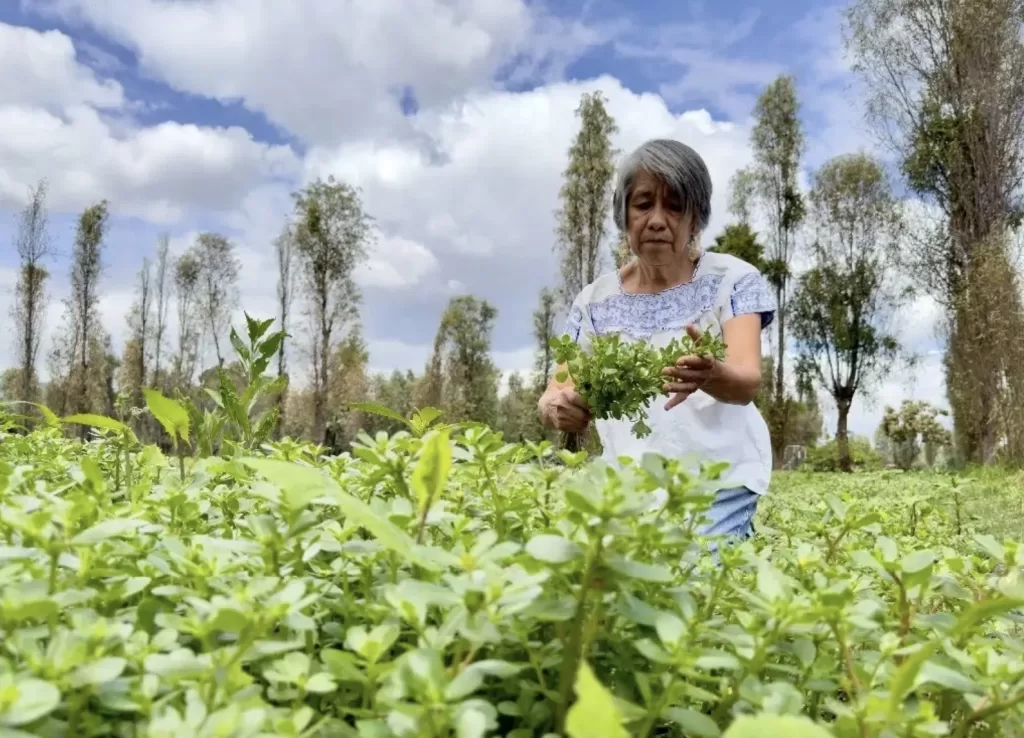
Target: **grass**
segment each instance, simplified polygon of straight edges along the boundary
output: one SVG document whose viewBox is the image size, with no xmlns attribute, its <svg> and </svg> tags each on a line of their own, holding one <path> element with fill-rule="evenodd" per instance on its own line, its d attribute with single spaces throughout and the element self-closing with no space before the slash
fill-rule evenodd
<svg viewBox="0 0 1024 738">
<path fill-rule="evenodd" d="M 991 535 L 1000 540 L 1007 538 L 1024 540 L 1024 473 L 989 469 L 980 469 L 956 474 L 942 472 L 889 470 L 849 474 L 784 471 L 774 473 L 770 491 L 759 511 L 758 520 L 768 522 L 780 503 L 785 502 L 788 507 L 818 504 L 825 494 L 847 494 L 856 499 L 891 500 L 893 513 L 906 515 L 908 529 L 912 527 L 916 515 L 947 517 L 951 532 L 957 528 L 959 503 L 959 526 L 962 531 Z"/>
</svg>

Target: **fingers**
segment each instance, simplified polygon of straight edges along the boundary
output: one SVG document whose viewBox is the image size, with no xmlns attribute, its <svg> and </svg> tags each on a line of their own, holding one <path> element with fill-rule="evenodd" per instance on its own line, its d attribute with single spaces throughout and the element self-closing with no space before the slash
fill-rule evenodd
<svg viewBox="0 0 1024 738">
<path fill-rule="evenodd" d="M 569 406 L 578 408 L 589 414 L 589 409 L 581 395 L 574 391 L 565 394 L 565 399 L 569 405 Z"/>
<path fill-rule="evenodd" d="M 687 355 L 679 358 L 676 363 L 676 366 L 686 368 L 701 370 L 710 370 L 715 364 L 713 357 L 704 357 L 692 355 Z"/>
<path fill-rule="evenodd" d="M 702 333 L 695 324 L 691 323 L 687 325 L 686 330 L 690 338 L 696 341 L 702 337 Z"/>
<path fill-rule="evenodd" d="M 670 410 L 685 401 L 693 392 L 677 392 L 665 403 L 665 410 Z"/>
<path fill-rule="evenodd" d="M 687 382 L 705 382 L 710 378 L 710 374 L 708 370 L 696 370 L 687 368 L 669 367 L 662 371 L 667 376 L 671 377 L 677 380 Z"/>
<path fill-rule="evenodd" d="M 576 432 L 582 431 L 590 421 L 590 413 L 579 395 L 575 393 L 566 393 L 554 407 L 552 413 L 555 426 L 558 430 Z"/>
<path fill-rule="evenodd" d="M 663 384 L 663 391 L 667 393 L 682 393 L 691 394 L 701 388 L 701 382 L 688 381 L 686 382 L 674 382 Z"/>
</svg>

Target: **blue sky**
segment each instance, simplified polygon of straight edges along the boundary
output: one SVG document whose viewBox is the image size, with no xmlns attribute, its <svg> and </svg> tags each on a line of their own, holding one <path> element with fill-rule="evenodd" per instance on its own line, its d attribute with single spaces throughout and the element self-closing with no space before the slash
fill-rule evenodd
<svg viewBox="0 0 1024 738">
<path fill-rule="evenodd" d="M 242 307 L 272 316 L 274 285 L 271 244 L 290 208 L 289 194 L 313 176 L 335 174 L 359 186 L 379 233 L 369 262 L 359 275 L 364 294 L 363 325 L 375 369 L 422 369 L 443 306 L 451 296 L 467 291 L 492 301 L 500 312 L 494 336 L 495 359 L 506 372 L 531 365 L 530 316 L 539 288 L 556 280 L 552 233 L 559 179 L 574 126 L 573 110 L 582 92 L 601 89 L 621 129 L 615 144 L 625 150 L 652 136 L 671 135 L 693 144 L 706 158 L 716 185 L 708 241 L 727 223 L 726 190 L 730 174 L 749 162 L 750 111 L 762 87 L 781 72 L 796 76 L 807 143 L 805 176 L 830 156 L 873 146 L 861 122 L 856 82 L 841 52 L 838 6 L 801 2 L 527 2 L 523 0 L 338 2 L 334 0 L 169 2 L 154 0 L 9 0 L 0 4 L 0 63 L 11 71 L 0 85 L 0 243 L 11 243 L 15 217 L 29 186 L 43 176 L 50 181 L 51 232 L 58 249 L 47 330 L 57 328 L 76 213 L 92 201 L 109 198 L 113 215 L 105 253 L 103 319 L 116 344 L 122 341 L 134 274 L 164 232 L 178 253 L 202 230 L 218 230 L 233 239 L 243 260 Z M 921 352 L 934 349 L 931 306 L 921 303 L 903 320 L 906 340 Z M 941 379 L 930 373 L 911 387 L 891 381 L 878 389 L 879 402 L 895 402 L 909 392 L 941 401 Z M 0 248 L 0 308 L 6 309 L 15 263 L 13 249 Z M 863 405 L 852 420 L 855 431 L 871 433 L 882 408 Z"/>
</svg>

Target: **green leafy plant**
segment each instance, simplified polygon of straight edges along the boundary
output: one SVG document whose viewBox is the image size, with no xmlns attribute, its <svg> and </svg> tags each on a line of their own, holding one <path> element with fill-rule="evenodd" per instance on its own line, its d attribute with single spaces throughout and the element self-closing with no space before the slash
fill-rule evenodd
<svg viewBox="0 0 1024 738">
<path fill-rule="evenodd" d="M 990 738 L 1017 734 L 1024 718 L 1024 549 L 1013 537 L 997 537 L 972 510 L 992 487 L 947 477 L 889 474 L 779 476 L 760 507 L 757 537 L 728 544 L 698 534 L 722 465 L 709 463 L 695 476 L 679 460 L 649 455 L 613 466 L 539 444 L 513 444 L 482 424 L 443 425 L 429 408 L 411 417 L 399 434 L 360 435 L 351 452 L 329 457 L 321 447 L 289 440 L 260 442 L 251 404 L 232 397 L 210 415 L 248 414 L 223 421 L 242 440 L 195 459 L 186 485 L 183 458 L 194 428 L 185 405 L 148 389 L 145 402 L 178 453 L 180 485 L 167 477 L 169 462 L 156 446 L 139 447 L 125 424 L 102 416 L 45 417 L 47 424 L 3 438 L 0 451 L 0 733 L 6 736 L 287 736 L 309 738 L 603 738 L 792 736 L 796 738 Z M 248 345 L 247 386 L 261 384 L 262 334 L 257 324 Z M 59 425 L 74 422 L 97 429 L 88 442 L 62 436 Z"/>
<path fill-rule="evenodd" d="M 696 342 L 688 335 L 674 339 L 660 349 L 644 341 L 628 341 L 615 334 L 594 337 L 589 350 L 585 351 L 567 335 L 552 338 L 550 342 L 556 362 L 567 366 L 557 377 L 559 382 L 571 378 L 576 390 L 587 403 L 595 419 L 628 419 L 633 421 L 632 431 L 639 439 L 649 435 L 651 430 L 644 420 L 644 410 L 653 398 L 665 394 L 663 388 L 667 378 L 662 372 L 684 355 L 710 356 L 724 361 L 726 346 L 720 337 L 712 334 L 709 327 Z"/>
<path fill-rule="evenodd" d="M 188 445 L 190 441 L 190 421 L 188 412 L 182 404 L 165 396 L 157 390 L 144 388 L 143 392 L 146 404 L 150 412 L 163 428 L 170 439 L 173 450 L 178 453 L 180 477 L 184 481 L 184 454 L 179 446 L 179 442 Z"/>
<path fill-rule="evenodd" d="M 205 390 L 221 412 L 220 422 L 215 425 L 229 446 L 229 452 L 233 453 L 238 449 L 253 450 L 269 439 L 278 422 L 279 408 L 275 403 L 260 413 L 256 412 L 260 402 L 281 392 L 287 387 L 287 377 L 267 377 L 266 372 L 287 334 L 282 330 L 266 335 L 275 319 L 255 320 L 246 313 L 248 345 L 244 343 L 233 326 L 230 332 L 230 340 L 238 358 L 242 374 L 242 387 L 237 387 L 222 366 L 217 368 L 218 388 Z"/>
<path fill-rule="evenodd" d="M 760 511 L 757 537 L 728 546 L 699 536 L 696 527 L 712 498 L 714 468 L 695 478 L 679 461 L 650 455 L 612 468 L 599 460 L 560 465 L 548 444 L 507 444 L 492 429 L 440 427 L 362 439 L 352 455 L 329 457 L 309 444 L 270 441 L 244 455 L 199 459 L 187 486 L 165 483 L 168 460 L 151 446 L 135 453 L 132 473 L 144 495 L 119 495 L 110 483 L 122 446 L 115 426 L 91 418 L 102 434 L 86 443 L 40 428 L 0 443 L 0 727 L 12 736 L 206 735 L 413 738 L 566 736 L 594 738 L 776 735 L 843 738 L 993 737 L 1014 735 L 1024 716 L 1024 545 L 987 533 L 971 515 L 960 516 L 980 491 L 935 475 L 781 475 Z M 179 403 L 149 394 L 150 407 L 176 442 L 188 437 L 187 415 Z"/>
</svg>

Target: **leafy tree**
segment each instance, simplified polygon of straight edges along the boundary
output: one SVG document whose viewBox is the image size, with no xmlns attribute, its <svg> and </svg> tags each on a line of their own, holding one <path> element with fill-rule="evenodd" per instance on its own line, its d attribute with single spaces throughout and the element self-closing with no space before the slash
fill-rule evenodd
<svg viewBox="0 0 1024 738">
<path fill-rule="evenodd" d="M 605 238 L 616 152 L 612 147 L 611 138 L 619 129 L 605 107 L 605 99 L 600 92 L 583 94 L 575 115 L 580 119 L 580 128 L 569 150 L 569 162 L 563 173 L 564 182 L 560 191 L 561 207 L 557 214 L 557 247 L 561 255 L 561 296 L 564 303 L 569 304 L 584 286 L 595 279 L 601 262 L 601 247 Z"/>
<path fill-rule="evenodd" d="M 11 309 L 16 342 L 15 354 L 19 371 L 17 399 L 31 401 L 36 399 L 38 388 L 36 365 L 42 335 L 43 321 L 46 309 L 47 299 L 45 288 L 48 272 L 42 263 L 53 254 L 48 232 L 48 216 L 45 203 L 47 188 L 46 181 L 41 181 L 30 193 L 29 202 L 19 215 L 15 245 L 20 261 L 19 275 L 15 288 L 15 299 Z"/>
<path fill-rule="evenodd" d="M 200 233 L 193 248 L 199 264 L 199 309 L 213 342 L 218 366 L 224 366 L 224 358 L 221 348 L 221 338 L 225 337 L 230 327 L 231 313 L 237 304 L 240 264 L 234 252 L 234 245 L 225 237 L 216 233 Z"/>
<path fill-rule="evenodd" d="M 62 336 L 58 340 L 51 358 L 55 376 L 63 378 L 59 408 L 60 412 L 102 412 L 106 405 L 105 371 L 108 367 L 109 339 L 103 332 L 98 311 L 99 297 L 99 279 L 102 269 L 102 247 L 109 215 L 108 204 L 105 200 L 85 209 L 78 220 L 73 250 L 70 279 L 71 291 L 65 303 L 65 316 Z M 79 432 L 84 434 L 85 426 L 80 426 Z"/>
<path fill-rule="evenodd" d="M 838 410 L 836 437 L 840 458 L 840 468 L 847 472 L 853 467 L 848 446 L 847 419 L 856 394 L 884 375 L 898 354 L 898 342 L 884 327 L 899 302 L 900 293 L 894 289 L 885 263 L 896 247 L 900 220 L 897 205 L 881 166 L 866 154 L 855 154 L 833 158 L 817 172 L 809 200 L 814 233 L 811 268 L 801 276 L 793 305 L 793 332 L 800 350 L 808 357 L 822 387 L 832 395 Z"/>
<path fill-rule="evenodd" d="M 793 77 L 781 75 L 763 91 L 755 107 L 756 122 L 751 137 L 755 162 L 748 187 L 755 193 L 770 225 L 768 258 L 764 266 L 767 275 L 775 286 L 778 308 L 775 322 L 778 334 L 776 365 L 776 397 L 784 396 L 787 304 L 788 289 L 791 278 L 791 264 L 796 246 L 795 233 L 804 216 L 804 207 L 797 183 L 804 142 L 799 116 L 799 107 Z"/>
<path fill-rule="evenodd" d="M 733 208 L 747 220 L 753 207 L 757 205 L 766 217 L 769 227 L 767 234 L 768 249 L 761 269 L 775 288 L 777 305 L 775 324 L 776 331 L 773 400 L 764 410 L 772 433 L 773 455 L 776 465 L 781 464 L 784 449 L 790 438 L 790 431 L 795 403 L 787 392 L 785 381 L 786 353 L 786 330 L 789 310 L 788 301 L 793 256 L 796 249 L 796 233 L 804 215 L 804 206 L 797 182 L 804 142 L 794 81 L 791 76 L 779 76 L 761 93 L 755 108 L 756 121 L 750 137 L 755 161 L 750 170 L 742 172 L 734 179 L 732 190 Z"/>
<path fill-rule="evenodd" d="M 759 270 L 764 271 L 764 247 L 757 239 L 757 233 L 752 230 L 748 224 L 742 223 L 728 225 L 721 234 L 715 238 L 714 252 L 732 255 L 754 266 Z"/>
<path fill-rule="evenodd" d="M 144 407 L 144 398 L 142 392 L 147 380 L 147 357 L 152 348 L 152 326 L 151 322 L 153 295 L 151 263 L 146 256 L 139 271 L 136 289 L 136 298 L 127 317 L 129 336 L 124 347 L 120 387 L 138 407 Z"/>
<path fill-rule="evenodd" d="M 458 296 L 450 301 L 444 313 L 436 336 L 432 355 L 423 382 L 420 407 L 430 406 L 442 408 L 448 421 L 453 422 L 471 420 L 494 425 L 497 419 L 497 386 L 499 374 L 490 357 L 491 334 L 498 311 L 489 303 L 471 296 Z"/>
<path fill-rule="evenodd" d="M 846 452 L 848 456 L 847 464 L 849 468 L 859 471 L 867 471 L 877 469 L 882 466 L 883 460 L 879 453 L 873 448 L 867 439 L 852 435 L 848 440 Z M 843 468 L 842 453 L 839 448 L 837 439 L 833 438 L 808 452 L 806 463 L 815 472 L 837 472 Z"/>
<path fill-rule="evenodd" d="M 514 372 L 509 376 L 507 392 L 500 398 L 496 429 L 502 432 L 505 440 L 509 442 L 537 441 L 543 437 L 543 429 L 536 409 L 539 396 L 535 385 L 524 380 L 520 373 Z"/>
<path fill-rule="evenodd" d="M 174 287 L 176 295 L 176 304 L 178 328 L 177 353 L 175 360 L 174 374 L 177 382 L 184 387 L 190 385 L 195 371 L 195 363 L 198 357 L 198 339 L 199 299 L 198 295 L 201 265 L 197 257 L 190 250 L 179 257 L 174 263 Z"/>
<path fill-rule="evenodd" d="M 325 445 L 337 449 L 347 449 L 356 437 L 363 418 L 362 414 L 349 409 L 350 403 L 363 402 L 368 399 L 369 389 L 368 365 L 369 357 L 367 346 L 359 329 L 356 325 L 337 346 L 332 356 L 329 392 L 329 418 Z"/>
<path fill-rule="evenodd" d="M 556 334 L 555 322 L 557 313 L 556 306 L 557 295 L 551 288 L 543 288 L 540 294 L 539 304 L 533 316 L 534 336 L 536 340 L 535 371 L 535 387 L 543 391 L 547 386 L 552 376 L 554 359 L 550 341 Z"/>
<path fill-rule="evenodd" d="M 898 410 L 886 405 L 881 426 L 882 432 L 890 443 L 894 462 L 902 469 L 907 470 L 911 468 L 921 454 L 922 444 L 937 449 L 948 445 L 951 435 L 938 421 L 939 417 L 948 415 L 947 411 L 938 409 L 924 401 L 904 400 Z M 927 463 L 934 464 L 934 457 Z"/>
<path fill-rule="evenodd" d="M 361 296 L 353 277 L 355 268 L 365 259 L 372 239 L 371 218 L 364 212 L 358 190 L 330 176 L 325 180 L 319 178 L 294 195 L 295 219 L 294 245 L 307 298 L 307 314 L 311 322 L 311 346 L 313 391 L 313 439 L 320 444 L 325 440 L 332 355 L 339 342 L 357 319 Z"/>
<path fill-rule="evenodd" d="M 757 194 L 758 181 L 752 169 L 741 169 L 736 172 L 730 180 L 729 193 L 729 210 L 738 220 L 741 225 L 750 226 L 754 204 Z"/>
<path fill-rule="evenodd" d="M 370 380 L 370 397 L 372 403 L 388 408 L 403 417 L 412 416 L 414 409 L 414 396 L 420 380 L 412 371 L 401 372 L 396 370 L 389 375 L 373 375 Z M 382 431 L 393 435 L 406 427 L 397 421 L 380 415 L 367 413 L 362 415 L 361 428 L 372 436 Z"/>
<path fill-rule="evenodd" d="M 1001 443 L 1017 448 L 1024 460 L 1024 444 L 1006 436 L 1021 433 L 1019 418 L 1024 407 L 1024 355 L 1018 347 L 1024 319 L 1008 233 L 1020 225 L 1024 176 L 1024 42 L 1019 31 L 1024 20 L 1024 3 L 1014 0 L 857 0 L 846 12 L 845 32 L 857 69 L 869 89 L 868 121 L 898 159 L 910 189 L 942 213 L 937 223 L 925 221 L 909 238 L 902 265 L 944 308 L 948 337 L 946 361 L 947 391 L 959 448 L 965 459 L 980 463 L 992 461 Z M 1009 412 L 1002 412 L 1008 400 L 1020 403 Z"/>
</svg>

